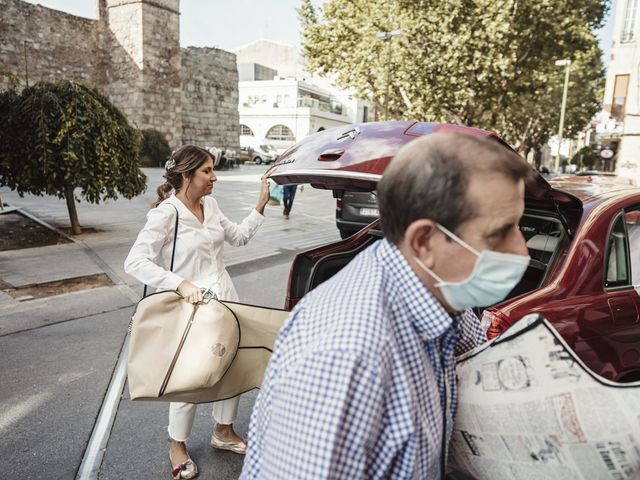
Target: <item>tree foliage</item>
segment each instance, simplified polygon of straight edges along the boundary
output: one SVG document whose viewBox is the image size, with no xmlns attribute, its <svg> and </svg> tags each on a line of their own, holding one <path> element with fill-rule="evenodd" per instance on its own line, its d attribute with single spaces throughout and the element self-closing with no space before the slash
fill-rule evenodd
<svg viewBox="0 0 640 480">
<path fill-rule="evenodd" d="M 579 168 L 582 167 L 589 169 L 593 169 L 599 159 L 599 158 L 591 147 L 585 146 L 579 150 L 575 154 L 572 159 L 571 163 L 578 166 Z"/>
<path fill-rule="evenodd" d="M 51 195 L 66 199 L 73 233 L 81 233 L 74 202 L 84 200 L 95 204 L 106 199 L 115 199 L 120 195 L 130 199 L 146 189 L 146 176 L 139 170 L 138 152 L 141 138 L 138 130 L 130 125 L 125 116 L 103 95 L 95 89 L 71 82 L 51 83 L 40 82 L 19 92 L 9 89 L 0 94 L 0 103 L 5 121 L 0 129 L 0 137 L 3 141 L 3 149 L 0 153 L 0 183 L 14 189 L 20 194 Z"/>
<path fill-rule="evenodd" d="M 141 161 L 144 166 L 155 167 L 164 165 L 171 155 L 171 149 L 167 141 L 160 131 L 152 129 L 146 129 L 141 131 L 142 135 L 142 142 L 140 152 Z"/>
<path fill-rule="evenodd" d="M 303 0 L 299 13 L 303 28 L 304 52 L 310 67 L 316 73 L 334 76 L 339 86 L 354 88 L 358 95 L 373 102 L 378 112 L 384 110 L 388 73 L 390 78 L 388 108 L 390 118 L 450 122 L 490 129 L 498 132 L 510 143 L 524 153 L 545 143 L 557 128 L 563 83 L 563 69 L 555 66 L 555 59 L 573 60 L 565 125 L 565 136 L 580 130 L 597 110 L 604 78 L 601 56 L 593 30 L 601 26 L 609 0 L 329 0 L 320 7 L 314 7 L 312 0 Z M 377 39 L 377 33 L 400 29 L 402 36 L 388 40 Z"/>
</svg>

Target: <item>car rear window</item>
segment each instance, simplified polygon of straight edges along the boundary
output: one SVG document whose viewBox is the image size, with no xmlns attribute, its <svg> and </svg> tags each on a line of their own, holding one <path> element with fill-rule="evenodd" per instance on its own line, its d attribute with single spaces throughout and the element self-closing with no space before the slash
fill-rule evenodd
<svg viewBox="0 0 640 480">
<path fill-rule="evenodd" d="M 558 220 L 540 215 L 529 213 L 525 213 L 520 222 L 519 227 L 524 237 L 529 254 L 531 258 L 529 266 L 522 279 L 519 283 L 509 294 L 506 299 L 512 298 L 529 292 L 539 287 L 544 279 L 549 266 L 553 260 L 560 245 L 563 234 L 563 230 L 561 224 Z"/>
<path fill-rule="evenodd" d="M 519 225 L 521 232 L 524 236 L 529 253 L 532 259 L 547 267 L 556 251 L 560 242 L 562 235 L 562 227 L 559 221 L 551 218 L 529 214 L 525 214 L 522 218 Z"/>
</svg>

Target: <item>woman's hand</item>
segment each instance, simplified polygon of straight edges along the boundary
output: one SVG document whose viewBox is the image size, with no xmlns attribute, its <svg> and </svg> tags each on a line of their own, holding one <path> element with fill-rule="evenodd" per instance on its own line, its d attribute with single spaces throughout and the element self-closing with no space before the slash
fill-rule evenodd
<svg viewBox="0 0 640 480">
<path fill-rule="evenodd" d="M 187 302 L 192 303 L 197 303 L 203 300 L 203 296 L 201 291 L 199 287 L 188 281 L 182 281 L 177 290 Z"/>
<path fill-rule="evenodd" d="M 256 209 L 260 214 L 264 214 L 264 209 L 269 199 L 269 183 L 266 175 L 261 178 L 261 189 Z"/>
</svg>

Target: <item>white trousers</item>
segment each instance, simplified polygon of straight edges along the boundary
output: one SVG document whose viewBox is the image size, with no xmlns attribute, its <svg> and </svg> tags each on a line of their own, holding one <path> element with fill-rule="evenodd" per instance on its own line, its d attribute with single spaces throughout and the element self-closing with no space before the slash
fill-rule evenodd
<svg viewBox="0 0 640 480">
<path fill-rule="evenodd" d="M 197 404 L 187 403 L 171 402 L 169 410 L 169 425 L 168 430 L 170 438 L 177 441 L 186 441 L 190 435 L 195 417 L 197 408 Z M 233 398 L 213 403 L 213 418 L 218 423 L 227 425 L 232 423 L 236 420 L 239 401 L 239 396 Z"/>
</svg>

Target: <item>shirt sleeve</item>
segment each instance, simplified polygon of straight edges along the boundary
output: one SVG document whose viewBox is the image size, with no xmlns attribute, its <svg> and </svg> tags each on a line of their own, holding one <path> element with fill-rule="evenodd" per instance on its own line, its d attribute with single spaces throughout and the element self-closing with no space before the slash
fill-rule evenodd
<svg viewBox="0 0 640 480">
<path fill-rule="evenodd" d="M 184 279 L 176 274 L 156 263 L 160 256 L 163 245 L 169 240 L 173 241 L 176 212 L 174 208 L 166 205 L 162 205 L 150 210 L 147 215 L 147 220 L 144 227 L 140 232 L 124 263 L 125 272 L 145 284 L 153 288 L 175 290 Z"/>
<path fill-rule="evenodd" d="M 372 477 L 368 468 L 372 463 L 370 456 L 383 426 L 384 397 L 381 376 L 376 368 L 354 354 L 342 352 L 312 352 L 280 375 L 269 385 L 264 385 L 255 407 L 251 436 L 249 440 L 250 452 L 241 478 L 259 478 L 280 479 L 303 478 L 323 479 L 336 478 L 362 479 Z"/>
<path fill-rule="evenodd" d="M 260 214 L 257 210 L 253 209 L 249 215 L 243 220 L 241 224 L 236 224 L 227 219 L 220 210 L 220 223 L 224 231 L 225 241 L 231 245 L 236 246 L 241 246 L 246 244 L 255 234 L 264 221 L 264 216 Z"/>
<path fill-rule="evenodd" d="M 457 329 L 459 337 L 455 347 L 455 356 L 460 355 L 487 341 L 487 338 L 480 325 L 480 321 L 479 320 L 472 310 L 468 309 L 457 315 Z"/>
</svg>

